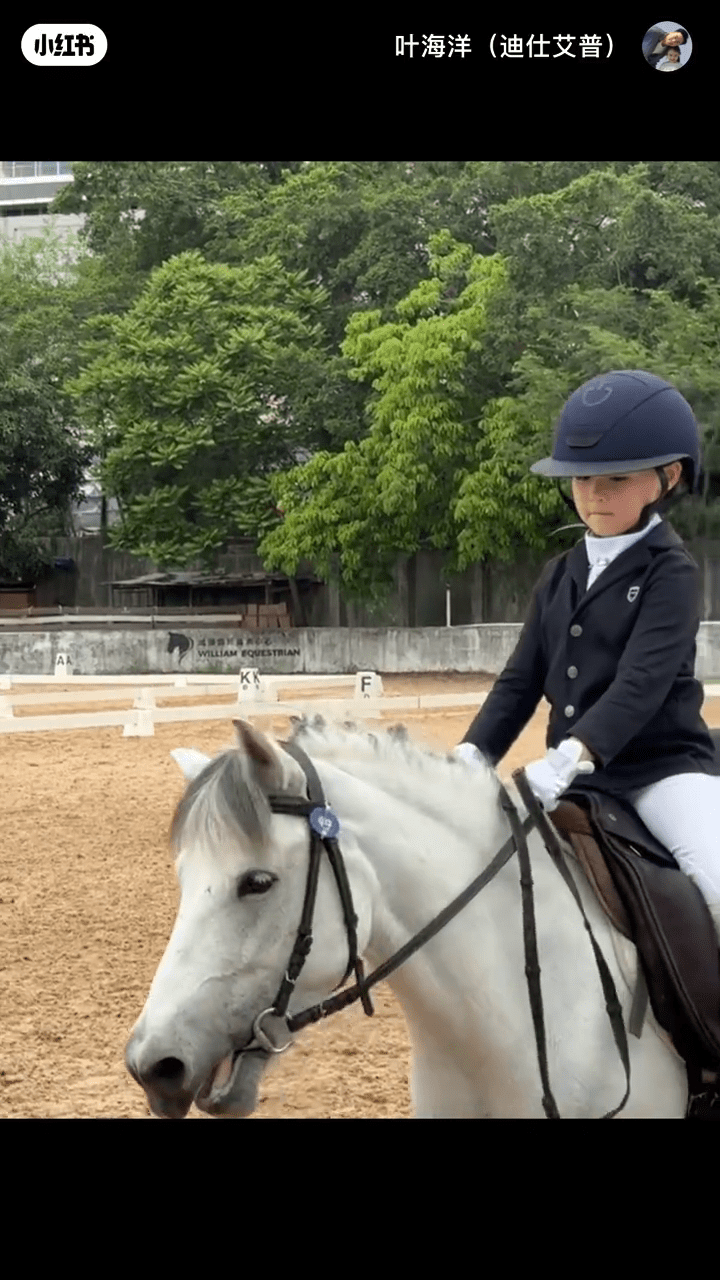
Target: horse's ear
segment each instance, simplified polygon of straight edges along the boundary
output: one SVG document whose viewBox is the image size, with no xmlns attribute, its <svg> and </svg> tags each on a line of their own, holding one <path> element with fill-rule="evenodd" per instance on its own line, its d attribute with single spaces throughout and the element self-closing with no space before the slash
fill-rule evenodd
<svg viewBox="0 0 720 1280">
<path fill-rule="evenodd" d="M 253 764 L 262 786 L 269 793 L 289 792 L 293 794 L 304 794 L 305 777 L 301 768 L 291 756 L 276 746 L 264 735 L 247 722 L 242 720 L 232 720 L 237 736 L 239 745 Z"/>
<path fill-rule="evenodd" d="M 233 722 L 239 745 L 250 758 L 258 765 L 266 767 L 274 765 L 276 761 L 276 756 L 268 739 L 247 722 L 239 719 L 234 719 Z"/>
<path fill-rule="evenodd" d="M 194 780 L 210 762 L 211 758 L 194 749 L 188 748 L 176 748 L 169 753 L 174 759 L 188 781 Z"/>
</svg>

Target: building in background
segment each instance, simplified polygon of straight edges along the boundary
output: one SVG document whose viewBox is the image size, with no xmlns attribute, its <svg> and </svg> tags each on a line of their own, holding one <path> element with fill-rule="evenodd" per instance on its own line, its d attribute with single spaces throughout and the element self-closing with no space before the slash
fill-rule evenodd
<svg viewBox="0 0 720 1280">
<path fill-rule="evenodd" d="M 70 162 L 36 162 L 0 162 L 0 236 L 8 240 L 19 240 L 49 227 L 61 234 L 65 232 L 77 232 L 83 225 L 83 215 L 49 214 L 50 204 L 61 189 L 73 180 Z"/>
</svg>

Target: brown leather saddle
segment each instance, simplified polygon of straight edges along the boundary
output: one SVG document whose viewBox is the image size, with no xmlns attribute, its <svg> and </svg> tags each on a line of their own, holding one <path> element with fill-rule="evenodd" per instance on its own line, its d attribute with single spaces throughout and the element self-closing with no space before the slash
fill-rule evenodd
<svg viewBox="0 0 720 1280">
<path fill-rule="evenodd" d="M 720 1073 L 720 954 L 715 926 L 703 896 L 665 847 L 653 837 L 629 803 L 602 793 L 569 789 L 555 811 L 548 815 L 576 857 L 613 925 L 636 946 L 645 987 L 639 982 L 629 1028 L 633 1034 L 640 1035 L 647 997 L 659 1025 L 664 1028 L 687 1065 L 691 1094 L 696 1091 L 704 1072 Z M 711 733 L 720 760 L 720 729 Z"/>
</svg>

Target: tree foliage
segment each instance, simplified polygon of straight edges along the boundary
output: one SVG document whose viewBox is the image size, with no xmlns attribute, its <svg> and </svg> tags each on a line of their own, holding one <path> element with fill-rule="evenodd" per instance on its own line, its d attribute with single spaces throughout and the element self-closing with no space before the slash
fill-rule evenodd
<svg viewBox="0 0 720 1280">
<path fill-rule="evenodd" d="M 718 222 L 687 194 L 650 189 L 646 165 L 622 174 L 607 169 L 581 174 L 559 190 L 516 196 L 490 212 L 489 227 L 498 251 L 491 257 L 473 254 L 469 247 L 446 243 L 447 257 L 437 256 L 443 239 L 435 240 L 427 279 L 395 307 L 396 322 L 382 325 L 378 312 L 352 317 L 343 348 L 359 377 L 373 377 L 367 404 L 368 437 L 336 458 L 325 456 L 276 479 L 274 488 L 285 511 L 285 524 L 268 535 L 260 549 L 270 562 L 288 568 L 298 553 L 313 559 L 321 548 L 323 566 L 337 553 L 344 587 L 362 598 L 388 582 L 392 553 L 432 545 L 445 549 L 448 569 L 461 569 L 480 559 L 512 559 L 520 548 L 559 550 L 568 538 L 548 540 L 555 529 L 570 519 L 553 483 L 530 474 L 530 463 L 552 451 L 552 426 L 566 397 L 583 381 L 609 368 L 643 368 L 674 381 L 695 406 L 703 425 L 706 463 L 717 458 L 719 392 L 716 358 L 718 309 Z M 702 519 L 696 503 L 672 518 L 697 530 L 713 531 L 715 517 Z M 472 289 L 492 265 L 494 286 L 479 305 Z M 457 343 L 460 318 L 471 326 L 473 341 Z M 453 279 L 443 295 L 438 282 L 443 271 Z M 352 520 L 344 496 L 352 493 Z"/>
<path fill-rule="evenodd" d="M 703 425 L 706 469 L 702 499 L 682 505 L 672 517 L 680 531 L 713 532 L 716 526 L 720 425 L 716 365 L 720 268 L 720 163 L 690 161 L 600 162 L 82 162 L 55 206 L 86 213 L 85 243 L 93 254 L 79 265 L 68 326 L 55 328 L 54 342 L 72 376 L 67 384 L 86 431 L 94 431 L 106 485 L 122 504 L 116 543 L 165 564 L 212 558 L 229 536 L 255 532 L 267 564 L 290 570 L 305 558 L 328 575 L 336 565 L 346 594 L 379 598 L 398 555 L 426 547 L 441 548 L 451 570 L 481 559 L 513 558 L 529 547 L 554 553 L 565 540 L 553 532 L 571 519 L 553 483 L 528 474 L 531 463 L 551 450 L 553 424 L 567 395 L 581 382 L 605 369 L 643 367 L 673 380 L 690 399 Z M 44 334 L 53 345 L 38 297 L 35 305 L 13 315 L 11 327 Z"/>
<path fill-rule="evenodd" d="M 284 523 L 265 537 L 261 551 L 269 565 L 280 564 L 293 573 L 300 556 L 310 558 L 327 574 L 338 551 L 342 581 L 359 596 L 378 596 L 391 580 L 391 568 L 399 552 L 410 553 L 424 546 L 447 549 L 458 536 L 452 508 L 457 487 L 475 453 L 478 411 L 482 401 L 482 379 L 465 378 L 468 362 L 481 358 L 492 301 L 502 294 L 506 274 L 498 257 L 482 258 L 444 233 L 430 239 L 430 276 L 395 307 L 396 319 L 383 323 L 380 312 L 360 312 L 351 319 L 343 349 L 357 378 L 372 382 L 374 390 L 368 413 L 371 428 L 361 442 L 347 442 L 341 454 L 318 453 L 305 465 L 275 478 L 272 487 L 285 514 Z M 455 297 L 455 287 L 461 278 L 466 282 Z"/>
<path fill-rule="evenodd" d="M 46 561 L 45 542 L 48 536 L 65 533 L 70 528 L 69 506 L 79 492 L 91 452 L 83 438 L 72 399 L 62 390 L 65 379 L 74 367 L 73 335 L 78 335 L 82 317 L 93 305 L 93 284 L 72 279 L 77 247 L 50 234 L 18 245 L 5 245 L 0 252 L 0 577 L 9 580 L 33 580 Z"/>
<path fill-rule="evenodd" d="M 90 429 L 94 423 L 102 480 L 121 505 L 122 523 L 110 532 L 112 543 L 174 567 L 199 559 L 207 564 L 232 537 L 259 534 L 277 518 L 268 486 L 272 472 L 295 463 L 298 451 L 313 441 L 306 405 L 322 376 L 321 328 L 318 319 L 325 304 L 323 292 L 298 273 L 287 273 L 276 258 L 266 257 L 243 267 L 207 263 L 195 249 L 176 256 L 153 272 L 138 299 L 123 316 L 96 317 L 88 367 L 70 385 Z"/>
<path fill-rule="evenodd" d="M 227 194 L 245 186 L 260 191 L 268 189 L 288 171 L 298 166 L 298 162 L 179 162 L 163 161 L 73 162 L 73 182 L 65 186 L 54 199 L 56 212 L 85 214 L 82 237 L 91 252 L 102 257 L 120 277 L 149 272 L 173 256 L 189 250 L 202 249 L 213 234 L 213 212 Z"/>
</svg>

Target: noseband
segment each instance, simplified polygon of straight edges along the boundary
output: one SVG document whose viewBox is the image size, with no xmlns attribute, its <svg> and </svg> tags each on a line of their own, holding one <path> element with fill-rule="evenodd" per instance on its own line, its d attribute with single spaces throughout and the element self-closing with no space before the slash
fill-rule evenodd
<svg viewBox="0 0 720 1280">
<path fill-rule="evenodd" d="M 374 1012 L 369 989 L 387 977 L 462 910 L 517 852 L 520 864 L 526 972 L 546 1118 L 560 1118 L 549 1080 L 533 897 L 533 885 L 526 833 L 536 826 L 552 860 L 573 895 L 580 910 L 591 941 L 602 984 L 608 1016 L 626 1074 L 626 1092 L 619 1106 L 601 1118 L 612 1118 L 624 1107 L 630 1092 L 629 1050 L 616 989 L 606 962 L 596 942 L 572 876 L 566 867 L 558 834 L 532 792 L 521 768 L 512 774 L 529 815 L 522 821 L 505 787 L 499 782 L 500 802 L 513 832 L 484 871 L 404 946 L 365 978 L 363 963 L 357 952 L 357 917 L 338 839 L 339 821 L 327 803 L 317 771 L 306 753 L 294 743 L 286 742 L 279 745 L 301 765 L 307 781 L 308 798 L 269 795 L 271 812 L 307 818 L 310 830 L 310 857 L 302 915 L 292 954 L 273 1005 L 261 1012 L 254 1021 L 250 1043 L 235 1052 L 235 1057 L 250 1051 L 278 1054 L 290 1047 L 291 1041 L 278 1047 L 261 1026 L 269 1015 L 281 1019 L 291 1034 L 359 1000 L 368 1016 Z M 312 923 L 323 848 L 327 854 L 338 887 L 348 941 L 349 958 L 345 972 L 332 997 L 288 1019 L 286 1009 L 312 943 Z M 339 992 L 354 970 L 355 985 Z"/>
</svg>

